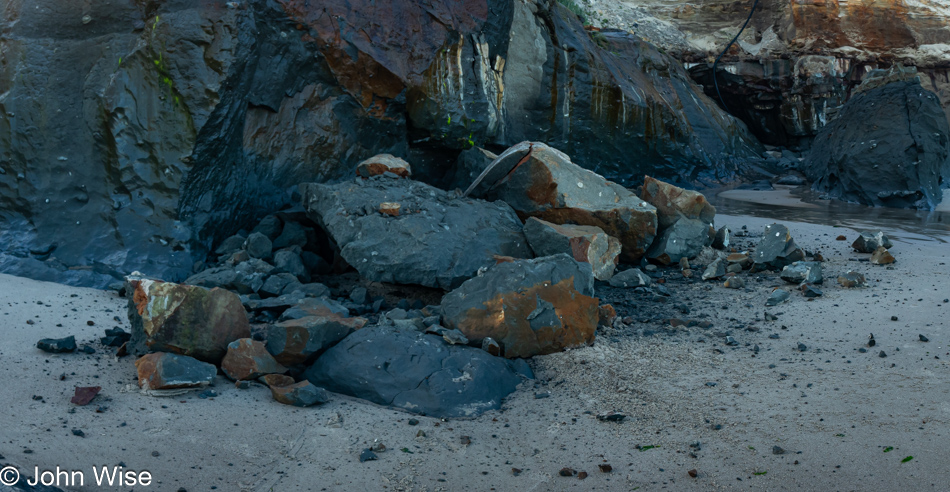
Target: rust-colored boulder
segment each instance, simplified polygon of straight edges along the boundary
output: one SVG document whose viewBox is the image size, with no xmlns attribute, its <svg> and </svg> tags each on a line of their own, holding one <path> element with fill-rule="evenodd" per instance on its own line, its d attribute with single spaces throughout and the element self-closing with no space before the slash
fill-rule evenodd
<svg viewBox="0 0 950 492">
<path fill-rule="evenodd" d="M 132 330 L 129 349 L 132 354 L 142 355 L 150 351 L 173 352 L 216 364 L 224 357 L 229 343 L 237 339 L 250 337 L 249 323 L 240 299 L 235 293 L 218 288 L 209 289 L 201 287 L 157 281 L 136 277 L 128 277 L 130 296 L 128 314 Z"/>
<path fill-rule="evenodd" d="M 222 361 L 221 368 L 226 375 L 233 380 L 252 380 L 267 374 L 281 374 L 286 372 L 287 368 L 278 363 L 275 359 L 267 350 L 264 343 L 249 338 L 245 338 L 229 343 L 227 354 Z"/>
<path fill-rule="evenodd" d="M 263 383 L 269 387 L 282 387 L 291 385 L 295 382 L 294 378 L 290 376 L 281 374 L 268 374 L 261 377 L 257 380 Z"/>
<path fill-rule="evenodd" d="M 894 263 L 896 260 L 892 254 L 883 246 L 879 246 L 872 254 L 870 258 L 870 263 L 877 265 L 884 265 Z"/>
<path fill-rule="evenodd" d="M 519 260 L 498 264 L 480 276 L 469 280 L 443 298 L 441 305 L 443 323 L 446 327 L 458 329 L 473 343 L 480 344 L 488 336 L 502 345 L 504 356 L 508 358 L 525 357 L 556 352 L 568 348 L 592 343 L 599 318 L 598 299 L 593 296 L 593 275 L 589 267 L 578 262 L 565 253 L 531 260 Z"/>
<path fill-rule="evenodd" d="M 206 386 L 210 384 L 217 373 L 217 368 L 212 364 L 200 361 L 191 357 L 162 352 L 156 352 L 144 356 L 136 360 L 135 364 L 138 376 L 138 385 L 145 390 L 158 390 Z"/>
<path fill-rule="evenodd" d="M 557 225 L 531 216 L 525 223 L 524 233 L 529 245 L 537 257 L 548 256 L 560 253 L 567 253 L 579 262 L 590 264 L 595 278 L 599 280 L 609 280 L 613 275 L 621 249 L 620 243 L 617 239 L 607 235 L 603 230 L 595 226 L 565 225 Z"/>
<path fill-rule="evenodd" d="M 389 172 L 402 177 L 409 177 L 411 174 L 411 168 L 408 162 L 402 159 L 389 154 L 380 154 L 360 162 L 357 166 L 357 174 L 363 178 L 367 178 Z"/>
<path fill-rule="evenodd" d="M 715 207 L 708 203 L 704 195 L 698 192 L 684 189 L 645 175 L 643 187 L 641 189 L 640 197 L 656 208 L 658 226 L 661 231 L 671 226 L 681 218 L 697 219 L 707 224 L 713 224 L 716 211 Z"/>
<path fill-rule="evenodd" d="M 279 322 L 269 327 L 266 340 L 266 348 L 280 364 L 291 365 L 312 362 L 312 358 L 338 342 L 354 331 L 363 327 L 366 323 L 366 319 L 358 317 L 349 318 L 326 310 L 324 314 L 308 316 Z"/>
<path fill-rule="evenodd" d="M 573 163 L 567 155 L 541 142 L 522 142 L 510 148 L 499 156 L 490 170 L 486 170 L 485 176 L 501 175 L 497 182 L 484 184 L 490 189 L 481 196 L 490 200 L 502 200 L 509 204 L 523 220 L 529 217 L 536 217 L 555 224 L 575 224 L 599 227 L 610 236 L 617 238 L 622 245 L 621 258 L 630 262 L 639 261 L 657 234 L 657 213 L 654 207 L 627 189 Z M 480 190 L 481 180 L 473 184 L 474 191 Z"/>
<path fill-rule="evenodd" d="M 329 393 L 324 389 L 316 386 L 306 379 L 299 382 L 283 386 L 277 386 L 271 385 L 270 388 L 274 400 L 284 404 L 301 407 L 306 407 L 329 402 Z"/>
</svg>

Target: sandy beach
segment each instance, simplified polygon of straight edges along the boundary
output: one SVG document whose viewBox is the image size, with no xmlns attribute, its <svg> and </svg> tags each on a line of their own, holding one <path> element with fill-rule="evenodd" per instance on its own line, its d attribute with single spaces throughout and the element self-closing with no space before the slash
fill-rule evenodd
<svg viewBox="0 0 950 492">
<path fill-rule="evenodd" d="M 537 379 L 522 386 L 502 407 L 469 421 L 420 417 L 336 394 L 328 404 L 302 410 L 276 403 L 262 384 L 241 391 L 220 374 L 211 388 L 217 396 L 201 398 L 202 389 L 162 398 L 139 392 L 132 356 L 118 359 L 97 341 L 107 327 L 128 327 L 126 300 L 112 292 L 70 287 L 0 275 L 0 312 L 5 334 L 0 340 L 0 377 L 5 382 L 0 412 L 0 464 L 15 466 L 25 479 L 38 470 L 81 470 L 84 484 L 59 483 L 63 490 L 98 490 L 92 467 L 116 467 L 152 475 L 150 486 L 104 487 L 108 490 L 226 490 L 259 491 L 443 490 L 447 491 L 620 490 L 942 490 L 950 477 L 944 446 L 950 430 L 950 302 L 950 267 L 944 241 L 891 230 L 897 262 L 890 267 L 871 265 L 849 247 L 856 230 L 784 221 L 801 248 L 824 255 L 824 296 L 810 301 L 794 291 L 788 303 L 765 309 L 764 301 L 773 287 L 786 285 L 774 274 L 745 274 L 747 289 L 731 290 L 716 282 L 670 280 L 669 309 L 687 307 L 679 317 L 712 321 L 712 328 L 674 328 L 652 321 L 600 332 L 594 345 L 531 360 Z M 96 353 L 48 354 L 34 348 L 38 338 L 69 336 L 94 348 Z M 719 215 L 715 223 L 759 235 L 770 219 Z M 102 386 L 101 394 L 86 407 L 69 403 L 75 386 Z M 867 275 L 868 288 L 844 289 L 833 280 L 850 269 Z M 377 461 L 359 462 L 360 450 L 382 444 Z M 612 410 L 628 416 L 621 422 L 600 421 L 596 416 Z M 652 317 L 646 306 L 630 314 L 636 319 Z M 869 333 L 874 333 L 877 346 L 866 348 Z M 578 473 L 568 477 L 558 475 L 566 467 Z M 739 238 L 739 245 L 756 243 L 753 238 Z M 727 347 L 726 335 L 739 344 Z M 778 319 L 766 322 L 766 310 Z"/>
</svg>

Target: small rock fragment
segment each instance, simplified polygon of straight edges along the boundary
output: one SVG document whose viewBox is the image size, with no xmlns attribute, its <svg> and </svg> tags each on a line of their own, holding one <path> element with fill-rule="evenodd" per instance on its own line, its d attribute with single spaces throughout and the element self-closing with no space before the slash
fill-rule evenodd
<svg viewBox="0 0 950 492">
<path fill-rule="evenodd" d="M 929 342 L 929 338 L 922 334 L 919 334 L 919 340 L 922 342 Z"/>
<path fill-rule="evenodd" d="M 360 177 L 367 178 L 383 174 L 389 172 L 401 177 L 409 177 L 411 174 L 411 168 L 408 162 L 398 157 L 388 154 L 379 154 L 359 163 L 356 172 Z"/>
<path fill-rule="evenodd" d="M 768 298 L 766 302 L 766 306 L 775 306 L 787 301 L 790 297 L 790 293 L 782 289 L 775 289 Z"/>
<path fill-rule="evenodd" d="M 392 202 L 384 202 L 379 205 L 379 211 L 380 213 L 392 216 L 399 216 L 401 207 L 400 203 Z"/>
<path fill-rule="evenodd" d="M 233 380 L 256 379 L 266 374 L 281 374 L 286 372 L 287 368 L 277 362 L 272 355 L 268 352 L 264 343 L 248 338 L 243 338 L 229 343 L 227 353 L 221 363 L 221 368 L 226 375 Z"/>
<path fill-rule="evenodd" d="M 888 250 L 882 246 L 876 249 L 872 254 L 870 258 L 870 263 L 877 265 L 882 265 L 894 263 L 896 261 L 892 254 Z"/>
<path fill-rule="evenodd" d="M 893 247 L 893 245 L 889 238 L 881 231 L 866 231 L 860 233 L 859 237 L 852 243 L 852 247 L 857 251 L 863 253 L 872 253 L 879 248 L 882 247 L 889 249 Z"/>
<path fill-rule="evenodd" d="M 67 337 L 59 339 L 54 339 L 48 338 L 39 340 L 36 345 L 39 349 L 49 353 L 63 353 L 74 352 L 76 349 L 75 337 L 71 335 Z"/>
<path fill-rule="evenodd" d="M 864 275 L 857 272 L 850 271 L 845 274 L 838 277 L 838 283 L 844 287 L 849 288 L 864 287 L 866 284 L 866 280 Z"/>
<path fill-rule="evenodd" d="M 377 455 L 369 448 L 365 448 L 360 454 L 359 457 L 359 461 L 362 462 L 370 461 L 378 459 Z"/>
<path fill-rule="evenodd" d="M 559 475 L 563 477 L 571 477 L 575 475 L 577 473 L 573 469 L 568 467 L 564 467 L 559 471 Z"/>
<path fill-rule="evenodd" d="M 599 464 L 598 467 L 602 473 L 608 473 L 612 472 L 612 466 L 609 464 Z"/>
<path fill-rule="evenodd" d="M 740 289 L 745 286 L 745 282 L 739 277 L 734 276 L 729 278 L 724 282 L 723 286 L 727 288 L 734 289 Z"/>
<path fill-rule="evenodd" d="M 610 411 L 609 412 L 598 414 L 596 418 L 601 421 L 614 422 L 622 422 L 626 417 L 626 415 L 618 412 Z"/>
<path fill-rule="evenodd" d="M 84 406 L 91 402 L 92 400 L 101 390 L 101 386 L 95 386 L 91 387 L 75 387 L 75 393 L 70 402 L 79 406 Z"/>
<path fill-rule="evenodd" d="M 798 342 L 797 346 L 797 350 L 801 352 L 803 352 L 807 351 L 808 347 L 804 344 L 800 342 Z"/>
<path fill-rule="evenodd" d="M 692 469 L 687 472 L 690 477 L 692 478 L 696 478 L 698 476 L 698 472 L 696 469 Z"/>
<path fill-rule="evenodd" d="M 780 446 L 774 445 L 772 448 L 772 454 L 775 455 L 780 455 L 785 454 L 786 451 L 782 448 Z"/>
</svg>

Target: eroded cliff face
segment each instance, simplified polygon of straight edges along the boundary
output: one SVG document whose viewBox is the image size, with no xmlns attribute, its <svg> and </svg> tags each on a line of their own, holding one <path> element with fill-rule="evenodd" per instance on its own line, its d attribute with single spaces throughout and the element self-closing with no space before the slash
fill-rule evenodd
<svg viewBox="0 0 950 492">
<path fill-rule="evenodd" d="M 428 2 L 253 0 L 249 2 L 109 0 L 85 4 L 45 0 L 16 0 L 4 4 L 0 41 L 0 271 L 82 285 L 103 286 L 134 269 L 172 281 L 186 277 L 211 246 L 265 214 L 293 202 L 296 183 L 351 177 L 358 161 L 382 152 L 410 158 L 422 179 L 437 183 L 461 150 L 477 145 L 497 150 L 522 140 L 544 141 L 570 154 L 574 161 L 620 181 L 633 181 L 646 173 L 679 182 L 734 179 L 743 161 L 761 151 L 743 124 L 721 110 L 697 88 L 679 62 L 625 32 L 588 33 L 577 18 L 554 0 L 451 0 L 435 4 Z"/>
<path fill-rule="evenodd" d="M 851 90 L 870 72 L 897 64 L 917 68 L 923 86 L 937 94 L 950 120 L 950 3 L 940 0 L 760 0 L 749 26 L 720 64 L 729 74 L 719 74 L 720 92 L 732 112 L 740 116 L 764 142 L 780 145 L 794 145 L 813 136 L 849 98 Z M 738 31 L 754 1 L 741 2 L 714 0 L 700 2 L 591 0 L 584 3 L 594 24 L 629 29 L 662 47 L 691 67 L 694 77 L 704 85 L 707 94 L 715 95 L 709 65 Z"/>
</svg>

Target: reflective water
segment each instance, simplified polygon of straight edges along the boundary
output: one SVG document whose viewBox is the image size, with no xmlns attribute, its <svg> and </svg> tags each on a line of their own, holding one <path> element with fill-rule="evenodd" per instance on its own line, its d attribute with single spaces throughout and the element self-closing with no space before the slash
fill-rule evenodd
<svg viewBox="0 0 950 492">
<path fill-rule="evenodd" d="M 867 207 L 842 202 L 819 199 L 817 194 L 803 187 L 779 187 L 766 191 L 731 189 L 707 191 L 706 196 L 717 209 L 717 213 L 732 215 L 745 215 L 782 220 L 846 227 L 860 230 L 871 229 L 880 229 L 898 238 L 946 243 L 950 241 L 950 190 L 945 191 L 943 203 L 937 211 L 920 211 L 903 209 Z"/>
</svg>

